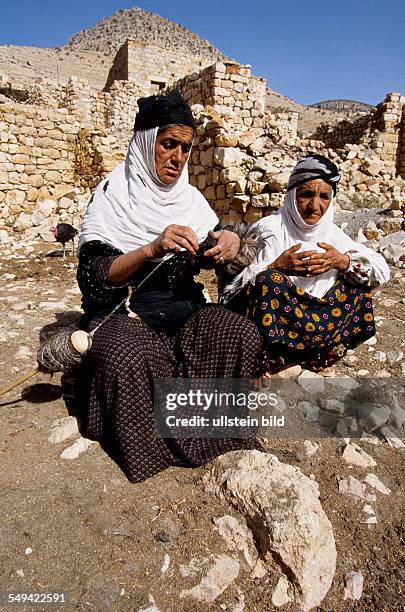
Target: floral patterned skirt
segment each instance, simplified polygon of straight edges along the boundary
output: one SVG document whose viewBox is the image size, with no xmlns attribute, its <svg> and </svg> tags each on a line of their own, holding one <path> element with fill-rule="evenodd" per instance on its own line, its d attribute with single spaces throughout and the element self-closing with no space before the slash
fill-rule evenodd
<svg viewBox="0 0 405 612">
<path fill-rule="evenodd" d="M 259 274 L 253 287 L 249 288 L 247 316 L 254 321 L 267 342 L 266 359 L 266 367 L 268 371 L 274 373 L 292 364 L 299 364 L 313 370 L 318 370 L 330 366 L 343 356 L 348 348 L 353 348 L 375 334 L 375 328 L 371 296 L 368 287 L 350 284 L 342 274 L 338 276 L 332 288 L 321 298 L 314 297 L 293 283 L 288 276 L 270 269 Z"/>
</svg>

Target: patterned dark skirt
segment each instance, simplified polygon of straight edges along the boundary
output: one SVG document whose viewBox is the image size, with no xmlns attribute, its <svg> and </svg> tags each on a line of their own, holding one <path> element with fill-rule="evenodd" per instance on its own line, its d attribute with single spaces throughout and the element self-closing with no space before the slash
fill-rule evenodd
<svg viewBox="0 0 405 612">
<path fill-rule="evenodd" d="M 343 356 L 347 349 L 352 348 L 376 334 L 371 297 L 369 288 L 350 284 L 342 274 L 338 276 L 332 288 L 321 298 L 316 298 L 295 285 L 286 275 L 270 269 L 259 274 L 254 286 L 249 289 L 247 314 L 255 323 L 261 332 L 267 344 L 267 369 L 273 373 L 279 371 L 288 365 L 299 364 L 309 369 L 318 370 L 331 365 Z"/>
<path fill-rule="evenodd" d="M 83 432 L 88 438 L 99 441 L 124 472 L 131 482 L 141 481 L 170 466 L 199 466 L 226 452 L 242 448 L 262 448 L 255 439 L 190 438 L 180 439 L 165 439 L 158 436 L 154 429 L 153 385 L 156 378 L 184 377 L 193 378 L 253 378 L 257 375 L 261 360 L 263 341 L 258 330 L 251 321 L 218 305 L 209 304 L 195 313 L 173 334 L 154 330 L 143 321 L 129 318 L 124 314 L 118 314 L 103 325 L 94 337 L 93 344 L 78 379 L 82 404 Z M 87 328 L 92 329 L 98 320 L 93 320 Z"/>
</svg>

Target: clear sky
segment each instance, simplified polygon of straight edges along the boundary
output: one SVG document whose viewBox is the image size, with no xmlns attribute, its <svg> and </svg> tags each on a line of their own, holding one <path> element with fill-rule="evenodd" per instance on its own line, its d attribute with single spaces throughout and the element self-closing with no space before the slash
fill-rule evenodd
<svg viewBox="0 0 405 612">
<path fill-rule="evenodd" d="M 306 105 L 325 99 L 345 98 L 376 104 L 390 91 L 397 91 L 405 95 L 405 0 L 311 0 L 249 0 L 140 0 L 134 2 L 123 0 L 0 0 L 0 44 L 51 47 L 64 45 L 74 33 L 92 26 L 100 19 L 118 10 L 137 6 L 180 23 L 208 40 L 227 55 L 243 63 L 251 63 L 253 74 L 267 78 L 269 87 Z"/>
</svg>

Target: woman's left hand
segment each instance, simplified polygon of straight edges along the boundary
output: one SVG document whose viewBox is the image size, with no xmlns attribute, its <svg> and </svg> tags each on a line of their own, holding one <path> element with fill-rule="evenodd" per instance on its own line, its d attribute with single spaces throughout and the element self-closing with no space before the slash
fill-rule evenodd
<svg viewBox="0 0 405 612">
<path fill-rule="evenodd" d="M 229 230 L 221 230 L 216 232 L 212 230 L 209 231 L 209 236 L 217 240 L 217 244 L 213 247 L 205 252 L 204 256 L 211 259 L 216 264 L 223 264 L 234 259 L 240 247 L 240 240 L 237 234 Z"/>
<path fill-rule="evenodd" d="M 317 245 L 326 251 L 323 253 L 316 253 L 311 256 L 308 262 L 308 275 L 318 275 L 333 269 L 340 271 L 346 271 L 350 262 L 349 256 L 340 252 L 331 245 L 323 242 L 318 242 Z"/>
</svg>

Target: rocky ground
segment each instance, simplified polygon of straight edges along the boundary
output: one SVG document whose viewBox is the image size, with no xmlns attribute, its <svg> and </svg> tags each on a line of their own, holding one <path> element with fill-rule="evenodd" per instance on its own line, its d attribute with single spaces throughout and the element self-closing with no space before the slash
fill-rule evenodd
<svg viewBox="0 0 405 612">
<path fill-rule="evenodd" d="M 315 609 L 327 612 L 404 609 L 404 450 L 403 446 L 404 392 L 405 269 L 393 267 L 391 283 L 375 292 L 376 338 L 347 355 L 336 368 L 336 378 L 319 378 L 295 371 L 287 382 L 301 392 L 302 425 L 322 423 L 323 436 L 268 437 L 263 443 L 270 454 L 258 457 L 252 450 L 215 461 L 213 465 L 195 470 L 172 468 L 141 484 L 131 485 L 100 446 L 78 437 L 69 380 L 61 384 L 61 376 L 40 374 L 0 398 L 2 424 L 0 429 L 2 462 L 0 592 L 66 593 L 68 610 L 128 610 L 156 612 L 215 610 L 266 612 L 283 603 L 283 610 L 307 609 L 315 601 Z M 2 313 L 0 328 L 1 364 L 0 388 L 6 386 L 34 368 L 38 339 L 62 326 L 74 324 L 80 314 L 80 297 L 75 280 L 76 259 L 69 257 L 64 261 L 51 243 L 42 242 L 4 249 L 0 262 L 0 302 Z M 318 385 L 325 385 L 324 397 L 334 397 L 335 404 L 321 402 Z M 50 606 L 19 604 L 17 610 L 46 609 Z M 216 287 L 212 278 L 204 278 L 212 296 Z M 359 392 L 371 383 L 372 395 Z M 285 415 L 295 406 L 286 401 Z M 328 434 L 329 426 L 340 434 Z"/>
</svg>

